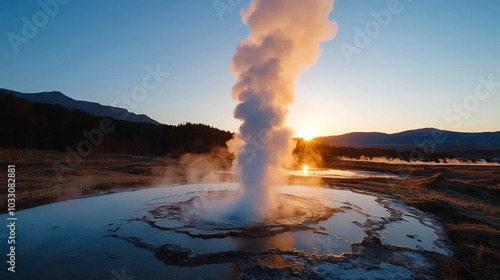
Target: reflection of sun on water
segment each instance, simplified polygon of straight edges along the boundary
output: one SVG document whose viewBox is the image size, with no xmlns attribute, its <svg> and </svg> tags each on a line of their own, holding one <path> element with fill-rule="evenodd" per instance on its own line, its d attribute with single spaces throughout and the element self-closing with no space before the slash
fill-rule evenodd
<svg viewBox="0 0 500 280">
<path fill-rule="evenodd" d="M 308 171 L 308 166 L 306 165 L 303 166 L 303 171 L 304 175 L 307 175 Z"/>
</svg>

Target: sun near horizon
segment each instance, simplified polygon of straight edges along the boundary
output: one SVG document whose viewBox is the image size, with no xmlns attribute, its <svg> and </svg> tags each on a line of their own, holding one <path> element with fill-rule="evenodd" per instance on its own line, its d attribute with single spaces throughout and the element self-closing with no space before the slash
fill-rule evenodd
<svg viewBox="0 0 500 280">
<path fill-rule="evenodd" d="M 296 138 L 302 138 L 307 141 L 309 141 L 318 136 L 318 134 L 314 129 L 310 128 L 303 128 L 305 129 L 296 130 Z"/>
</svg>

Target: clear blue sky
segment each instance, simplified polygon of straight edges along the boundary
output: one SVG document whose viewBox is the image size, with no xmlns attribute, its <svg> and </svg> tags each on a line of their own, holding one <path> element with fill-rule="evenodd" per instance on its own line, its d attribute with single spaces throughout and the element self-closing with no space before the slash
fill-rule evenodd
<svg viewBox="0 0 500 280">
<path fill-rule="evenodd" d="M 372 11 L 386 10 L 391 0 L 336 0 L 332 18 L 338 22 L 339 30 L 336 39 L 322 44 L 323 52 L 316 66 L 303 73 L 297 81 L 296 103 L 292 105 L 289 123 L 301 135 L 308 131 L 320 135 L 339 134 L 354 131 L 374 131 L 393 132 L 424 127 L 433 127 L 461 131 L 499 131 L 500 125 L 500 1 L 430 0 L 400 0 L 399 13 L 393 13 L 390 21 L 378 30 L 374 29 Z M 236 131 L 240 123 L 231 117 L 235 102 L 231 100 L 230 91 L 234 81 L 228 67 L 237 43 L 248 35 L 248 27 L 241 23 L 239 12 L 250 1 L 243 1 L 219 16 L 211 0 L 180 1 L 117 1 L 72 1 L 60 6 L 58 11 L 44 18 L 43 9 L 36 1 L 2 0 L 0 4 L 0 87 L 24 92 L 61 91 L 72 98 L 110 104 L 123 95 L 129 95 L 134 87 L 140 86 L 149 66 L 170 74 L 134 108 L 128 108 L 137 113 L 144 113 L 163 123 L 202 122 L 224 129 Z M 373 28 L 369 44 L 355 45 L 356 28 L 363 30 Z M 40 27 L 27 39 L 23 34 L 23 16 L 31 23 L 37 22 Z M 18 43 L 18 54 L 11 43 L 13 33 L 24 38 L 26 43 Z M 346 58 L 341 46 L 357 47 L 358 52 Z M 489 80 L 490 76 L 494 83 L 488 87 L 482 86 L 479 77 Z M 473 96 L 478 86 L 481 99 Z M 455 106 L 462 106 L 466 103 L 461 113 Z"/>
</svg>

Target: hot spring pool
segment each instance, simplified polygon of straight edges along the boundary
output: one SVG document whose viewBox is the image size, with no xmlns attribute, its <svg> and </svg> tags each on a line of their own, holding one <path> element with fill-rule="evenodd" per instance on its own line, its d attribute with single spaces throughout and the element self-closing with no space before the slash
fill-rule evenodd
<svg viewBox="0 0 500 280">
<path fill-rule="evenodd" d="M 239 186 L 233 183 L 163 186 L 71 200 L 24 210 L 17 212 L 16 261 L 16 272 L 3 279 L 118 279 L 133 276 L 139 279 L 237 279 L 241 268 L 226 260 L 217 263 L 214 259 L 225 252 L 248 252 L 263 251 L 275 248 L 308 257 L 317 255 L 351 253 L 351 244 L 362 241 L 367 236 L 376 236 L 384 243 L 408 248 L 408 256 L 417 252 L 434 252 L 445 255 L 451 254 L 446 237 L 440 224 L 430 216 L 389 198 L 346 190 L 291 185 L 280 187 L 278 191 L 284 199 L 300 201 L 303 208 L 297 215 L 256 224 L 250 224 L 229 220 L 224 221 L 205 218 L 203 211 L 198 211 L 193 205 L 207 206 L 218 203 L 217 197 L 234 195 Z M 204 263 L 197 262 L 191 266 L 165 264 L 177 262 L 156 257 L 153 249 L 168 244 L 193 250 L 186 255 L 187 262 L 198 255 L 220 253 Z M 386 270 L 403 279 L 412 273 L 405 268 L 393 268 Z M 312 270 L 322 276 L 332 272 L 319 264 Z M 422 256 L 415 256 L 415 261 L 424 261 Z M 2 214 L 0 218 L 5 221 L 8 215 Z"/>
<path fill-rule="evenodd" d="M 293 170 L 289 172 L 290 175 L 302 177 L 308 177 L 331 178 L 354 179 L 384 178 L 389 179 L 404 179 L 404 176 L 384 172 L 380 172 L 360 170 L 346 170 L 327 168 L 314 168 L 306 167 L 302 170 Z"/>
</svg>

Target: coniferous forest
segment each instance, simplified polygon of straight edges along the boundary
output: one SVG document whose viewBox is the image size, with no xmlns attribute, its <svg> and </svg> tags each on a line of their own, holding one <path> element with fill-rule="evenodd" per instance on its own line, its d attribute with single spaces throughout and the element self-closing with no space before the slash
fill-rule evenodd
<svg viewBox="0 0 500 280">
<path fill-rule="evenodd" d="M 186 123 L 178 125 L 159 125 L 126 121 L 95 116 L 86 112 L 77 110 L 71 110 L 61 106 L 41 103 L 34 103 L 10 94 L 0 93 L 0 118 L 2 122 L 0 129 L 0 148 L 67 151 L 66 150 L 78 150 L 83 154 L 94 153 L 123 154 L 151 156 L 163 156 L 169 154 L 173 156 L 185 153 L 207 153 L 215 147 L 225 146 L 225 142 L 233 137 L 230 131 L 223 131 L 207 125 L 201 124 Z"/>
</svg>

